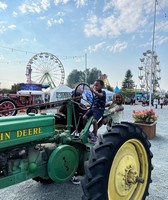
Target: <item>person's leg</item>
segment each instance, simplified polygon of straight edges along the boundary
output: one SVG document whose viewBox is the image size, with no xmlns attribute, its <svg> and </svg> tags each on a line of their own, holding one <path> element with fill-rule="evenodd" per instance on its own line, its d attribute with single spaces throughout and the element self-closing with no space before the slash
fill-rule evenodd
<svg viewBox="0 0 168 200">
<path fill-rule="evenodd" d="M 87 111 L 83 117 L 83 121 L 84 125 L 85 125 L 89 117 L 91 117 L 93 114 L 91 109 Z"/>
<path fill-rule="evenodd" d="M 93 112 L 93 122 L 92 120 L 93 126 L 93 131 L 94 135 L 97 135 L 98 125 L 99 124 L 97 124 L 99 120 L 103 117 L 104 110 L 96 109 L 94 109 Z"/>
<path fill-rule="evenodd" d="M 98 128 L 97 121 L 96 119 L 93 119 L 92 124 L 93 122 L 93 130 L 94 136 L 97 136 L 97 132 Z"/>
<path fill-rule="evenodd" d="M 98 123 L 98 130 L 104 123 L 104 125 L 107 124 L 108 120 L 107 117 L 103 117 Z"/>
</svg>

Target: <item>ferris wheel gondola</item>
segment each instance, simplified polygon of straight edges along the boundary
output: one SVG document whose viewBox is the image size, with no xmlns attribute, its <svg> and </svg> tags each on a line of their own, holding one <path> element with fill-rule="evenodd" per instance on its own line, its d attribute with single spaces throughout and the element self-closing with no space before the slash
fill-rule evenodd
<svg viewBox="0 0 168 200">
<path fill-rule="evenodd" d="M 64 67 L 63 66 L 60 60 L 54 55 L 50 53 L 44 52 L 37 54 L 30 59 L 27 65 L 26 70 L 27 82 L 30 83 L 47 84 L 52 88 L 54 88 L 58 86 L 59 85 L 64 83 L 65 75 Z"/>
<path fill-rule="evenodd" d="M 160 66 L 160 62 L 158 61 L 158 57 L 155 51 L 152 55 L 152 51 L 151 50 L 147 50 L 147 51 L 143 53 L 143 57 L 141 58 L 140 59 L 140 65 L 138 67 L 139 71 L 139 75 L 138 77 L 140 81 L 140 85 L 141 89 L 144 89 L 148 94 L 151 89 L 154 95 L 155 94 L 157 89 L 158 88 L 160 87 L 160 83 L 159 82 L 161 79 L 161 74 L 160 76 L 161 71 Z M 150 80 L 152 80 L 152 88 L 149 87 L 151 87 Z M 151 69 L 152 66 L 152 71 Z"/>
</svg>

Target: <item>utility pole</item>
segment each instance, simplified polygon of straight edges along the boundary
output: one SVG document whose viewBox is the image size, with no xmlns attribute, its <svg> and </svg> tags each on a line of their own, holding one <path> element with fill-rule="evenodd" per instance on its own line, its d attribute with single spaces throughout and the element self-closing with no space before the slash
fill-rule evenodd
<svg viewBox="0 0 168 200">
<path fill-rule="evenodd" d="M 87 53 L 85 53 L 85 83 L 87 83 Z"/>
<path fill-rule="evenodd" d="M 155 1 L 154 6 L 154 16 L 153 29 L 153 33 L 152 48 L 152 56 L 151 69 L 150 76 L 151 74 L 150 79 L 150 89 L 149 102 L 149 106 L 151 109 L 152 96 L 152 92 L 153 82 L 152 84 L 153 78 L 153 74 L 154 60 L 154 52 L 155 38 L 155 33 L 156 19 L 156 8 L 157 0 L 153 0 Z"/>
</svg>

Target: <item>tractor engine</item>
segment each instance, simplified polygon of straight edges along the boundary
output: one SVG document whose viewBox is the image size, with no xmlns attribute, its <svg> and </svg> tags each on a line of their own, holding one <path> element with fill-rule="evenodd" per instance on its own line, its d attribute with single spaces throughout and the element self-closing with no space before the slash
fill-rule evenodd
<svg viewBox="0 0 168 200">
<path fill-rule="evenodd" d="M 79 154 L 75 147 L 68 145 L 70 141 L 70 136 L 66 132 L 60 131 L 56 131 L 55 126 L 55 116 L 52 114 L 40 114 L 36 115 L 32 113 L 28 115 L 12 117 L 4 117 L 0 118 L 0 189 L 32 178 L 35 179 L 39 178 L 45 180 L 51 179 L 52 180 L 59 183 L 65 182 L 71 178 L 77 169 L 79 160 Z"/>
</svg>

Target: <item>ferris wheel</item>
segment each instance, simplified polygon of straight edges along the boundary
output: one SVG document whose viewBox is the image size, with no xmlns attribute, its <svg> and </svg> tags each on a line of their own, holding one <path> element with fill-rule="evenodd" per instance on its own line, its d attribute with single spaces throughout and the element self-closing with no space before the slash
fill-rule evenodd
<svg viewBox="0 0 168 200">
<path fill-rule="evenodd" d="M 50 53 L 44 52 L 40 53 L 39 53 L 32 57 L 29 61 L 26 68 L 26 72 L 27 82 L 30 83 L 48 84 L 51 88 L 54 88 L 58 86 L 59 85 L 64 83 L 65 75 L 64 68 L 60 60 L 54 55 Z"/>
<path fill-rule="evenodd" d="M 160 66 L 160 62 L 158 61 L 158 57 L 155 51 L 152 56 L 152 50 L 147 50 L 147 51 L 143 53 L 143 56 L 144 57 L 140 58 L 140 64 L 138 68 L 139 70 L 139 75 L 138 77 L 140 81 L 140 85 L 141 89 L 143 89 L 148 93 L 150 90 L 154 92 L 152 93 L 155 94 L 156 90 L 156 89 L 160 87 L 160 83 L 159 82 L 161 79 L 160 73 L 161 71 Z M 152 82 L 152 88 L 150 88 L 151 86 L 151 80 Z"/>
</svg>

